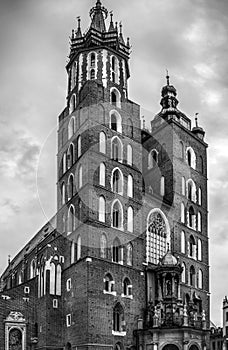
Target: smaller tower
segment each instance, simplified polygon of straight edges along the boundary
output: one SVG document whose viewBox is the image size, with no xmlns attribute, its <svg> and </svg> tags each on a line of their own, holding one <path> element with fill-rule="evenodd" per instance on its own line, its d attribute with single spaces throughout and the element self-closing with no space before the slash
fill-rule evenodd
<svg viewBox="0 0 228 350">
<path fill-rule="evenodd" d="M 228 337 L 228 299 L 226 295 L 225 298 L 223 300 L 223 335 L 226 340 L 227 343 Z"/>
</svg>

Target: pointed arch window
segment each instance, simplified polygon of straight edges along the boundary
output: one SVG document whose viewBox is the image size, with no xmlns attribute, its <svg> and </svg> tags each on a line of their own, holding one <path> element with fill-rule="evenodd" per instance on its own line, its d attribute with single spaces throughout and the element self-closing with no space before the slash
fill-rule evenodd
<svg viewBox="0 0 228 350">
<path fill-rule="evenodd" d="M 61 279 L 62 269 L 60 264 L 58 264 L 56 270 L 56 295 L 59 295 L 60 297 L 61 293 Z"/>
<path fill-rule="evenodd" d="M 190 178 L 187 182 L 187 195 L 188 199 L 194 202 L 196 202 L 196 186 L 193 180 L 191 179 Z"/>
<path fill-rule="evenodd" d="M 114 282 L 112 277 L 110 273 L 107 273 L 104 278 L 104 291 L 107 293 L 114 293 Z"/>
<path fill-rule="evenodd" d="M 74 195 L 74 177 L 72 173 L 69 177 L 68 182 L 68 200 L 70 200 Z"/>
<path fill-rule="evenodd" d="M 121 162 L 122 161 L 122 157 L 123 147 L 122 143 L 118 137 L 116 137 L 112 139 L 112 159 L 116 160 L 114 161 L 118 161 Z"/>
<path fill-rule="evenodd" d="M 69 112 L 70 114 L 75 110 L 76 106 L 76 96 L 74 93 L 71 97 L 70 102 L 70 108 Z"/>
<path fill-rule="evenodd" d="M 183 230 L 181 233 L 181 253 L 185 254 L 186 250 L 185 236 L 185 232 Z"/>
<path fill-rule="evenodd" d="M 186 283 L 186 266 L 184 262 L 182 264 L 182 270 L 181 279 L 182 283 Z"/>
<path fill-rule="evenodd" d="M 95 80 L 95 69 L 91 69 L 90 74 L 90 80 Z"/>
<path fill-rule="evenodd" d="M 112 250 L 112 261 L 116 263 L 123 264 L 123 247 L 122 247 L 118 238 L 116 238 L 113 243 Z"/>
<path fill-rule="evenodd" d="M 81 235 L 79 235 L 77 239 L 77 259 L 78 261 L 81 257 Z"/>
<path fill-rule="evenodd" d="M 112 188 L 113 192 L 115 192 L 122 195 L 123 193 L 123 175 L 119 168 L 117 168 L 113 170 L 112 175 Z"/>
<path fill-rule="evenodd" d="M 78 188 L 80 189 L 83 185 L 83 170 L 82 165 L 80 165 L 78 171 Z"/>
<path fill-rule="evenodd" d="M 184 223 L 185 223 L 185 208 L 184 203 L 181 203 L 181 222 Z"/>
<path fill-rule="evenodd" d="M 202 289 L 203 287 L 203 273 L 201 269 L 199 269 L 198 274 L 198 288 Z"/>
<path fill-rule="evenodd" d="M 198 192 L 198 203 L 201 207 L 202 203 L 202 191 L 201 187 L 199 187 Z"/>
<path fill-rule="evenodd" d="M 112 105 L 116 107 L 121 108 L 121 95 L 118 89 L 114 87 L 113 86 L 110 90 L 110 101 Z"/>
<path fill-rule="evenodd" d="M 65 203 L 66 198 L 65 183 L 63 182 L 61 186 L 61 204 L 64 205 Z"/>
<path fill-rule="evenodd" d="M 68 234 L 72 233 L 74 231 L 75 227 L 75 209 L 73 205 L 71 205 L 68 212 Z"/>
<path fill-rule="evenodd" d="M 112 227 L 119 229 L 122 229 L 123 227 L 123 209 L 121 204 L 119 200 L 117 200 L 113 203 L 112 208 Z"/>
<path fill-rule="evenodd" d="M 132 295 L 132 284 L 129 279 L 130 278 L 126 277 L 123 282 L 123 296 L 131 297 Z"/>
<path fill-rule="evenodd" d="M 70 169 L 74 163 L 74 145 L 72 144 L 71 143 L 68 149 L 67 156 L 67 168 Z"/>
<path fill-rule="evenodd" d="M 195 270 L 194 266 L 191 266 L 189 272 L 189 278 L 190 276 L 189 281 L 190 286 L 195 287 L 196 285 L 196 277 Z"/>
<path fill-rule="evenodd" d="M 196 228 L 196 217 L 195 212 L 192 206 L 190 206 L 188 212 L 188 226 L 193 229 L 195 230 Z"/>
<path fill-rule="evenodd" d="M 186 194 L 186 182 L 185 177 L 182 177 L 182 191 L 181 191 L 183 196 L 187 195 Z"/>
<path fill-rule="evenodd" d="M 128 243 L 127 246 L 127 264 L 128 266 L 132 266 L 133 264 L 133 247 L 131 243 Z"/>
<path fill-rule="evenodd" d="M 121 133 L 122 133 L 122 119 L 119 113 L 115 110 L 114 110 L 110 112 L 110 128 L 114 131 Z"/>
<path fill-rule="evenodd" d="M 75 243 L 73 240 L 71 243 L 71 250 L 70 259 L 72 265 L 75 261 Z"/>
<path fill-rule="evenodd" d="M 196 243 L 194 237 L 191 235 L 189 239 L 189 256 L 193 258 L 194 259 L 196 259 Z"/>
<path fill-rule="evenodd" d="M 79 135 L 77 139 L 77 157 L 79 158 L 81 155 L 81 136 Z"/>
<path fill-rule="evenodd" d="M 162 176 L 160 182 L 160 195 L 163 196 L 165 195 L 165 178 L 166 177 Z"/>
<path fill-rule="evenodd" d="M 127 164 L 131 166 L 132 166 L 133 160 L 133 152 L 132 147 L 133 146 L 129 145 L 127 147 Z"/>
<path fill-rule="evenodd" d="M 31 279 L 35 277 L 36 275 L 36 264 L 34 260 L 32 260 L 30 267 L 30 277 Z"/>
<path fill-rule="evenodd" d="M 102 196 L 100 196 L 99 201 L 99 221 L 101 222 L 105 222 L 105 215 L 106 205 L 105 198 Z"/>
<path fill-rule="evenodd" d="M 104 154 L 106 154 L 106 134 L 102 131 L 101 133 L 100 131 L 99 138 L 99 151 Z"/>
<path fill-rule="evenodd" d="M 73 116 L 70 120 L 68 126 L 68 139 L 69 139 L 74 135 L 75 129 L 75 117 Z"/>
<path fill-rule="evenodd" d="M 99 169 L 99 183 L 101 186 L 105 186 L 105 178 L 106 168 L 104 163 L 101 163 Z"/>
<path fill-rule="evenodd" d="M 201 239 L 198 239 L 198 260 L 201 261 L 202 261 L 202 243 Z"/>
<path fill-rule="evenodd" d="M 55 278 L 56 268 L 54 263 L 51 263 L 50 268 L 50 282 L 49 289 L 50 295 L 55 295 Z"/>
<path fill-rule="evenodd" d="M 133 209 L 130 205 L 130 207 L 128 207 L 128 211 L 127 224 L 127 229 L 129 232 L 133 232 L 133 225 L 134 227 L 133 222 L 134 218 L 133 217 Z"/>
<path fill-rule="evenodd" d="M 169 229 L 168 222 L 164 215 L 161 211 L 157 209 L 153 209 L 150 213 L 147 220 L 147 239 L 146 246 L 147 258 L 147 262 L 152 262 L 150 263 L 158 264 L 160 258 L 164 256 L 167 250 L 168 236 Z"/>
<path fill-rule="evenodd" d="M 90 67 L 95 67 L 96 56 L 95 53 L 91 53 L 90 58 Z"/>
<path fill-rule="evenodd" d="M 198 212 L 198 231 L 201 232 L 202 230 L 202 216 L 201 212 Z"/>
<path fill-rule="evenodd" d="M 133 124 L 131 119 L 129 118 L 128 117 L 127 124 L 127 135 L 131 138 L 133 138 Z"/>
<path fill-rule="evenodd" d="M 113 310 L 113 331 L 116 332 L 123 332 L 124 328 L 125 321 L 124 320 L 124 312 L 123 308 L 120 303 L 117 303 Z"/>
<path fill-rule="evenodd" d="M 132 175 L 128 175 L 128 188 L 127 193 L 128 197 L 133 198 L 133 179 Z"/>
<path fill-rule="evenodd" d="M 193 151 L 192 147 L 188 147 L 186 151 L 186 156 L 187 164 L 194 169 L 196 169 L 196 156 L 194 150 Z"/>
<path fill-rule="evenodd" d="M 67 167 L 67 156 L 65 152 L 63 155 L 63 161 L 62 159 L 63 165 L 63 175 L 66 171 Z"/>
<path fill-rule="evenodd" d="M 112 56 L 111 59 L 111 72 L 112 82 L 114 83 L 118 83 L 118 65 L 117 58 L 114 56 Z"/>
<path fill-rule="evenodd" d="M 105 234 L 104 233 L 101 235 L 100 244 L 100 254 L 101 258 L 106 258 L 107 256 L 107 239 Z"/>
<path fill-rule="evenodd" d="M 148 168 L 150 169 L 155 167 L 158 163 L 158 151 L 154 149 L 149 153 L 148 158 Z"/>
</svg>

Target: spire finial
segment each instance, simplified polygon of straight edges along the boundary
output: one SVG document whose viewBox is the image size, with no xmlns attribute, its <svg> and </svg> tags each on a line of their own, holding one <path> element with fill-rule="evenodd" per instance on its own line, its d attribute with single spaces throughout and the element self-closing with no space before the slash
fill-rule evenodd
<svg viewBox="0 0 228 350">
<path fill-rule="evenodd" d="M 167 85 L 169 86 L 170 83 L 169 78 L 170 80 L 168 69 L 166 69 L 166 73 Z"/>
<path fill-rule="evenodd" d="M 122 27 L 122 22 L 119 23 L 120 30 L 120 34 L 122 34 L 122 29 L 123 25 Z"/>
<path fill-rule="evenodd" d="M 170 249 L 170 245 L 171 244 L 167 243 L 167 251 L 171 250 Z"/>
<path fill-rule="evenodd" d="M 112 22 L 113 24 L 113 11 L 110 11 L 111 24 Z"/>
<path fill-rule="evenodd" d="M 200 113 L 195 113 L 195 117 L 196 127 L 198 127 L 198 114 Z"/>
<path fill-rule="evenodd" d="M 8 264 L 12 263 L 11 262 L 11 255 L 8 255 Z"/>
<path fill-rule="evenodd" d="M 81 17 L 79 16 L 77 17 L 78 23 L 78 29 L 80 29 L 81 25 L 80 27 L 81 21 Z"/>
</svg>

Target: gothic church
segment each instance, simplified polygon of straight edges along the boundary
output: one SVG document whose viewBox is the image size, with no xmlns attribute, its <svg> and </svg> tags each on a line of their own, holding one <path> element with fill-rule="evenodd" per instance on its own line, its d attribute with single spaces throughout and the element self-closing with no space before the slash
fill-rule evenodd
<svg viewBox="0 0 228 350">
<path fill-rule="evenodd" d="M 125 350 L 209 350 L 209 277 L 208 254 L 207 180 L 207 145 L 204 140 L 205 132 L 197 123 L 193 128 L 190 119 L 178 109 L 177 92 L 168 75 L 161 93 L 161 110 L 151 121 L 149 130 L 142 122 L 139 105 L 129 99 L 128 92 L 130 44 L 123 36 L 122 27 L 113 21 L 113 13 L 108 20 L 108 12 L 98 0 L 90 11 L 91 23 L 87 32 L 83 33 L 79 19 L 77 29 L 72 31 L 69 59 L 66 68 L 68 76 L 67 105 L 58 118 L 59 125 L 58 134 L 57 214 L 30 241 L 8 265 L 1 277 L 0 306 L 0 350 Z"/>
</svg>

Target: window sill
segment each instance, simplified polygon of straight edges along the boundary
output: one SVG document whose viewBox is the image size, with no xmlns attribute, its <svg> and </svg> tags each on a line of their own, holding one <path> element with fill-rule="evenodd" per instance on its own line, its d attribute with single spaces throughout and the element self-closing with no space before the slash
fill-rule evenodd
<svg viewBox="0 0 228 350">
<path fill-rule="evenodd" d="M 106 294 L 116 296 L 116 291 L 110 292 L 109 292 L 105 290 L 103 290 L 103 293 Z"/>
<path fill-rule="evenodd" d="M 126 295 L 122 293 L 121 296 L 122 297 L 124 298 L 133 300 L 133 295 Z"/>
<path fill-rule="evenodd" d="M 112 335 L 117 336 L 126 336 L 126 331 L 118 332 L 120 331 L 113 331 L 112 329 Z"/>
</svg>

